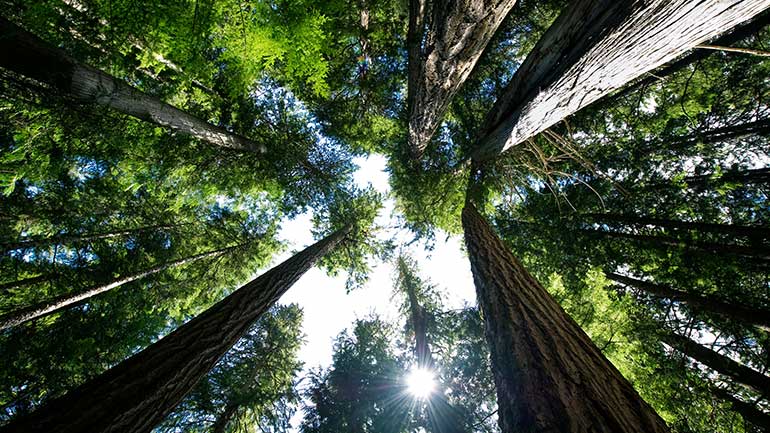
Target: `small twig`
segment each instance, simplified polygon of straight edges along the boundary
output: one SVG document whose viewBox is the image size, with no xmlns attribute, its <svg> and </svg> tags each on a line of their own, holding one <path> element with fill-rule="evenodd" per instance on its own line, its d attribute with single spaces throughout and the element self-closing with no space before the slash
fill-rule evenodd
<svg viewBox="0 0 770 433">
<path fill-rule="evenodd" d="M 713 45 L 699 45 L 695 47 L 701 49 L 706 49 L 719 51 L 732 52 L 740 53 L 765 57 L 770 57 L 770 52 L 766 51 L 759 50 L 747 48 L 733 47 Z"/>
</svg>

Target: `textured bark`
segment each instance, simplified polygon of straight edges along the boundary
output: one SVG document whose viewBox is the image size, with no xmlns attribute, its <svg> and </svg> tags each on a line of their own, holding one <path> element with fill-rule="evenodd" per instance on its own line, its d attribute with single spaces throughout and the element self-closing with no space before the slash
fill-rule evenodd
<svg viewBox="0 0 770 433">
<path fill-rule="evenodd" d="M 230 133 L 226 129 L 213 125 L 126 84 L 120 80 L 94 68 L 78 62 L 61 51 L 7 20 L 0 18 L 0 66 L 48 85 L 58 92 L 77 101 L 105 106 L 128 115 L 193 137 L 202 141 L 227 148 L 263 153 L 267 152 L 265 147 L 237 134 Z"/>
<path fill-rule="evenodd" d="M 317 260 L 337 245 L 350 229 L 343 229 L 312 245 L 234 292 L 226 298 L 147 348 L 62 397 L 51 401 L 28 416 L 16 420 L 0 429 L 1 433 L 20 432 L 30 433 L 121 432 L 148 432 L 166 416 L 266 310 L 270 308 Z"/>
<path fill-rule="evenodd" d="M 410 21 L 407 45 L 408 53 L 408 93 L 407 98 L 409 115 L 408 138 L 410 149 L 415 160 L 420 158 L 456 93 L 470 74 L 489 41 L 517 0 L 410 0 Z"/>
<path fill-rule="evenodd" d="M 640 88 L 646 87 L 665 77 L 671 75 L 689 65 L 706 58 L 713 54 L 713 51 L 701 50 L 696 49 L 685 56 L 659 69 L 636 81 L 613 96 L 613 97 L 622 97 Z M 766 11 L 756 16 L 753 20 L 742 24 L 734 28 L 731 32 L 712 41 L 713 44 L 720 45 L 731 45 L 741 41 L 760 31 L 770 23 L 770 14 Z"/>
<path fill-rule="evenodd" d="M 633 287 L 659 297 L 664 297 L 676 301 L 685 302 L 693 309 L 713 313 L 770 331 L 770 310 L 746 307 L 729 303 L 710 297 L 674 289 L 668 286 L 654 283 L 614 273 L 608 272 L 604 274 L 609 279 L 628 286 Z"/>
<path fill-rule="evenodd" d="M 767 246 L 749 246 L 698 241 L 693 241 L 681 240 L 670 236 L 652 235 L 645 235 L 594 229 L 579 229 L 583 232 L 592 235 L 612 238 L 627 239 L 636 241 L 654 246 L 665 247 L 682 248 L 686 250 L 709 254 L 722 255 L 730 255 L 752 259 L 763 262 L 770 261 L 770 248 Z"/>
<path fill-rule="evenodd" d="M 763 429 L 763 431 L 770 432 L 770 415 L 758 409 L 756 405 L 742 401 L 727 391 L 719 388 L 713 388 L 712 391 L 714 395 L 723 400 L 730 402 L 733 410 L 740 414 L 744 420 L 754 425 Z"/>
<path fill-rule="evenodd" d="M 731 378 L 736 382 L 740 383 L 766 395 L 770 393 L 770 377 L 767 376 L 751 368 L 739 363 L 704 346 L 686 337 L 672 333 L 661 334 L 661 338 L 664 342 L 697 361 L 711 368 L 721 374 Z"/>
<path fill-rule="evenodd" d="M 37 247 L 80 242 L 80 243 L 126 236 L 150 231 L 168 229 L 175 227 L 174 225 L 155 225 L 150 226 L 124 230 L 119 230 L 107 232 L 82 234 L 65 234 L 57 235 L 45 238 L 39 238 L 25 239 L 14 242 L 10 242 L 0 243 L 0 254 L 16 249 Z"/>
<path fill-rule="evenodd" d="M 683 221 L 625 214 L 588 213 L 583 215 L 595 222 L 616 222 L 630 225 L 653 226 L 671 229 L 679 229 L 728 235 L 747 237 L 753 240 L 762 239 L 770 239 L 770 228 L 757 226 L 744 226 L 736 225 Z"/>
<path fill-rule="evenodd" d="M 169 262 L 126 277 L 118 278 L 107 284 L 95 286 L 78 292 L 63 295 L 48 301 L 41 302 L 25 308 L 18 309 L 0 316 L 0 330 L 10 328 L 35 319 L 53 314 L 69 307 L 75 304 L 83 302 L 93 297 L 129 283 L 163 271 L 173 267 L 182 265 L 203 259 L 219 256 L 239 246 L 235 246 L 203 253 Z"/>
<path fill-rule="evenodd" d="M 497 389 L 500 427 L 503 432 L 646 432 L 668 432 L 664 422 L 605 357 L 582 330 L 509 251 L 474 207 L 468 202 L 462 216 L 466 242 L 479 303 L 485 319 L 486 335 L 491 351 L 492 369 Z"/>
<path fill-rule="evenodd" d="M 470 155 L 477 162 L 486 161 L 533 136 L 638 77 L 676 58 L 697 45 L 717 36 L 750 19 L 770 6 L 769 0 L 578 0 L 567 6 L 521 65 L 487 117 L 480 139 Z"/>
</svg>

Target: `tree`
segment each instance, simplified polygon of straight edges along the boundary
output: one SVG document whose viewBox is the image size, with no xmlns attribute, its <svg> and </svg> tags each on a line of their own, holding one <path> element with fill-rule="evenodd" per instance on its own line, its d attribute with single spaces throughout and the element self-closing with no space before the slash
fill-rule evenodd
<svg viewBox="0 0 770 433">
<path fill-rule="evenodd" d="M 217 361 L 280 296 L 294 284 L 317 260 L 336 247 L 350 231 L 349 227 L 332 234 L 302 251 L 234 292 L 225 299 L 151 346 L 62 397 L 51 401 L 29 416 L 18 419 L 3 427 L 0 431 L 72 431 L 112 431 L 117 430 L 146 431 L 157 425 L 182 399 L 189 391 L 213 366 Z"/>
<path fill-rule="evenodd" d="M 601 6 L 587 0 L 570 6 L 560 16 L 528 56 L 496 102 L 485 122 L 480 141 L 471 149 L 471 157 L 478 162 L 484 162 L 540 132 L 641 75 L 677 57 L 693 47 L 743 22 L 766 9 L 767 5 L 760 1 L 736 1 L 728 3 L 713 1 L 702 4 L 684 0 L 659 4 L 634 1 L 609 1 Z M 684 22 L 689 23 L 686 31 L 677 25 Z M 649 23 L 643 26 L 635 24 L 641 22 Z"/>
<path fill-rule="evenodd" d="M 463 210 L 463 222 L 472 270 L 479 300 L 485 318 L 487 338 L 492 354 L 492 365 L 498 396 L 500 428 L 504 431 L 546 431 L 552 429 L 563 431 L 578 431 L 592 429 L 603 431 L 669 431 L 665 423 L 612 365 L 573 320 L 569 317 L 501 242 L 471 203 Z"/>
</svg>

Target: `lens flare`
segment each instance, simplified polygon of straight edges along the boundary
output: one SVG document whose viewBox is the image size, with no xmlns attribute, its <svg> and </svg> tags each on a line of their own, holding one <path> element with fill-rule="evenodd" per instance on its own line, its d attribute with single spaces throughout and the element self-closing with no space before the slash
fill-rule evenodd
<svg viewBox="0 0 770 433">
<path fill-rule="evenodd" d="M 413 368 L 409 373 L 406 379 L 407 388 L 410 394 L 419 399 L 425 399 L 435 390 L 435 375 L 431 370 L 420 368 Z"/>
</svg>

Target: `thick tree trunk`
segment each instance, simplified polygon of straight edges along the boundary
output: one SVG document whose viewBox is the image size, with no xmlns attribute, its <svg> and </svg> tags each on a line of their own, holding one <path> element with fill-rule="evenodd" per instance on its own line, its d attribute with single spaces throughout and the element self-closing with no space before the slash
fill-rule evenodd
<svg viewBox="0 0 770 433">
<path fill-rule="evenodd" d="M 46 238 L 39 238 L 25 239 L 13 242 L 0 243 L 0 254 L 17 249 L 38 247 L 80 242 L 81 243 L 126 236 L 139 233 L 173 228 L 176 225 L 156 225 L 131 229 L 97 233 L 77 234 L 62 234 L 53 236 Z"/>
<path fill-rule="evenodd" d="M 578 229 L 586 234 L 612 238 L 627 239 L 636 241 L 654 246 L 678 248 L 683 248 L 690 251 L 694 251 L 702 253 L 720 255 L 730 255 L 752 259 L 764 262 L 770 261 L 770 249 L 766 246 L 749 246 L 698 241 L 681 240 L 670 236 L 645 235 L 594 229 Z"/>
<path fill-rule="evenodd" d="M 48 85 L 62 94 L 81 102 L 102 105 L 128 115 L 193 137 L 202 141 L 226 148 L 262 153 L 266 153 L 266 147 L 220 127 L 212 125 L 201 119 L 163 102 L 157 98 L 146 94 L 105 73 L 76 61 L 60 50 L 47 44 L 37 37 L 3 18 L 0 18 L 0 66 Z"/>
<path fill-rule="evenodd" d="M 498 397 L 500 429 L 504 432 L 646 432 L 668 432 L 666 424 L 636 392 L 620 373 L 602 354 L 590 339 L 536 280 L 529 274 L 495 234 L 490 226 L 471 204 L 467 202 L 462 216 L 466 242 L 478 298 L 484 317 Z"/>
<path fill-rule="evenodd" d="M 741 226 L 737 225 L 682 221 L 627 214 L 588 213 L 582 215 L 590 219 L 595 222 L 616 222 L 628 225 L 645 226 L 653 226 L 671 229 L 680 229 L 701 232 L 747 237 L 753 240 L 762 239 L 770 239 L 770 228 L 757 226 Z"/>
<path fill-rule="evenodd" d="M 165 263 L 126 277 L 119 278 L 107 284 L 95 286 L 75 293 L 66 294 L 53 299 L 7 313 L 0 316 L 0 330 L 10 328 L 35 319 L 53 314 L 73 305 L 87 300 L 93 297 L 129 283 L 163 271 L 173 267 L 179 266 L 203 259 L 219 256 L 241 246 L 235 246 L 199 254 Z"/>
<path fill-rule="evenodd" d="M 677 290 L 670 287 L 610 272 L 604 272 L 608 279 L 646 292 L 653 295 L 687 303 L 692 309 L 710 312 L 749 324 L 770 332 L 770 311 L 757 308 L 750 308 L 725 302 L 698 294 Z"/>
<path fill-rule="evenodd" d="M 226 298 L 149 347 L 60 398 L 51 401 L 28 416 L 16 420 L 0 429 L 2 433 L 19 432 L 32 433 L 55 432 L 59 433 L 148 432 L 166 416 L 266 310 L 270 308 L 316 261 L 336 246 L 349 233 L 349 228 L 339 231 L 314 244 L 240 288 Z"/>
<path fill-rule="evenodd" d="M 611 97 L 621 97 L 633 92 L 638 89 L 646 87 L 680 70 L 689 65 L 706 58 L 713 54 L 713 51 L 695 49 L 690 53 L 683 57 L 659 69 L 636 81 Z M 728 34 L 720 37 L 711 42 L 716 45 L 732 45 L 743 40 L 760 31 L 770 23 L 770 15 L 767 11 L 758 15 L 751 21 L 738 26 Z"/>
<path fill-rule="evenodd" d="M 478 162 L 486 161 L 533 136 L 638 77 L 674 59 L 696 46 L 750 19 L 770 6 L 769 0 L 578 0 L 567 6 L 525 60 L 487 117 L 480 140 L 471 153 L 472 159 Z"/>
<path fill-rule="evenodd" d="M 662 341 L 697 361 L 709 367 L 717 372 L 753 389 L 760 393 L 767 395 L 770 394 L 770 377 L 739 363 L 704 346 L 694 341 L 687 337 L 672 333 L 666 333 L 661 335 Z"/>
<path fill-rule="evenodd" d="M 742 401 L 727 391 L 719 388 L 712 388 L 712 391 L 716 397 L 731 403 L 733 410 L 740 414 L 745 421 L 763 429 L 763 431 L 770 432 L 770 415 L 758 409 L 756 405 Z"/>
<path fill-rule="evenodd" d="M 410 0 L 410 22 L 407 45 L 408 53 L 408 93 L 407 97 L 409 114 L 408 139 L 411 152 L 415 160 L 420 158 L 450 104 L 452 99 L 471 72 L 486 46 L 503 20 L 517 0 Z"/>
</svg>

